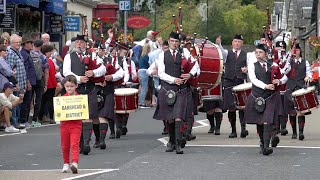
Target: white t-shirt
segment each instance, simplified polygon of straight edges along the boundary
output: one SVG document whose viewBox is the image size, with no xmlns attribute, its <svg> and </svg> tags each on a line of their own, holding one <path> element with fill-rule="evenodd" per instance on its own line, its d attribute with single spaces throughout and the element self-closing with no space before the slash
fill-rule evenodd
<svg viewBox="0 0 320 180">
<path fill-rule="evenodd" d="M 12 102 L 13 102 L 19 99 L 19 97 L 15 96 L 12 94 L 8 95 L 10 96 L 8 98 L 4 93 L 0 93 L 0 108 L 2 109 L 3 106 L 8 107 L 11 109 L 12 109 Z"/>
</svg>

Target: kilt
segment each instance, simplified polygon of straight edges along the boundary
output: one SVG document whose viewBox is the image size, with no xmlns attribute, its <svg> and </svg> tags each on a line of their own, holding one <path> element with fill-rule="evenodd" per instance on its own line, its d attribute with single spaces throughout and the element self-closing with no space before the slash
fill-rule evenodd
<svg viewBox="0 0 320 180">
<path fill-rule="evenodd" d="M 97 119 L 98 117 L 98 109 L 97 94 L 98 89 L 95 87 L 93 91 L 88 94 L 88 98 L 89 112 L 89 118 L 92 119 Z"/>
<path fill-rule="evenodd" d="M 154 115 L 153 118 L 157 120 L 172 120 L 178 118 L 182 119 L 184 121 L 191 121 L 193 118 L 193 107 L 187 106 L 192 103 L 192 94 L 190 89 L 186 88 L 181 89 L 179 92 L 176 92 L 176 101 L 174 105 L 172 106 L 167 105 L 166 98 L 166 92 L 162 86 L 158 93 L 158 105 Z M 166 88 L 168 90 L 172 88 Z M 170 85 L 173 86 L 177 86 L 175 85 Z"/>
<path fill-rule="evenodd" d="M 215 100 L 216 101 L 211 101 L 205 100 L 207 101 L 203 101 L 203 107 L 200 109 L 204 112 L 207 112 L 214 109 L 218 108 L 222 109 L 223 107 L 223 101 Z"/>
<path fill-rule="evenodd" d="M 294 113 L 296 113 L 296 111 L 294 107 L 294 103 L 292 99 L 292 95 L 293 91 L 289 89 L 288 88 L 284 94 L 284 112 L 286 115 Z"/>
<path fill-rule="evenodd" d="M 223 94 L 223 110 L 235 110 L 236 108 L 235 104 L 235 100 L 232 92 L 232 88 L 236 86 L 244 83 L 244 80 L 236 78 L 232 79 L 234 80 L 226 79 L 224 79 L 223 86 L 224 87 Z"/>
<path fill-rule="evenodd" d="M 99 117 L 107 118 L 110 119 L 114 120 L 115 118 L 114 108 L 115 104 L 114 89 L 110 89 L 107 91 L 109 92 L 104 95 L 104 99 L 105 99 L 103 108 L 99 110 L 99 114 L 98 112 Z M 106 88 L 105 86 L 104 88 Z M 106 92 L 105 90 L 104 92 Z"/>
<path fill-rule="evenodd" d="M 247 124 L 257 124 L 261 125 L 265 123 L 269 124 L 273 124 L 277 122 L 278 117 L 282 112 L 281 108 L 279 108 L 279 103 L 280 105 L 281 101 L 280 93 L 274 93 L 274 94 L 266 99 L 266 105 L 265 109 L 263 113 L 260 113 L 256 111 L 254 106 L 255 104 L 255 96 L 254 98 L 252 94 L 249 95 L 246 103 L 244 119 Z"/>
</svg>

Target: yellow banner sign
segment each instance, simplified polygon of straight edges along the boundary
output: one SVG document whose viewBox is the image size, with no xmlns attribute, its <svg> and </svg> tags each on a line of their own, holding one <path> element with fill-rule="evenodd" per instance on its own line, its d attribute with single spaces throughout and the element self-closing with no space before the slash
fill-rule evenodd
<svg viewBox="0 0 320 180">
<path fill-rule="evenodd" d="M 61 121 L 78 120 L 89 119 L 88 99 L 88 95 L 77 95 L 75 96 L 66 96 L 54 97 L 54 112 L 55 120 L 57 121 Z"/>
</svg>

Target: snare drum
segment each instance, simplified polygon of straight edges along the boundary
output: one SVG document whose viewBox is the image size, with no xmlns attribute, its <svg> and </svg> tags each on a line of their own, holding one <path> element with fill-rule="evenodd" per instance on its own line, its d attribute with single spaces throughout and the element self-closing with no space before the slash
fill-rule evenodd
<svg viewBox="0 0 320 180">
<path fill-rule="evenodd" d="M 248 97 L 251 93 L 252 83 L 245 83 L 243 84 L 238 85 L 234 87 L 233 88 L 233 95 L 235 100 L 235 104 L 237 109 L 245 109 L 246 102 Z"/>
<path fill-rule="evenodd" d="M 218 84 L 217 86 L 211 89 L 202 89 L 202 100 L 205 101 L 216 101 L 221 100 L 223 99 L 222 94 L 222 88 L 221 84 Z"/>
<path fill-rule="evenodd" d="M 306 112 L 311 112 L 312 109 L 317 108 L 318 108 L 319 104 L 317 96 L 317 92 L 315 86 L 312 86 L 305 89 L 301 89 L 297 90 L 292 93 L 292 97 L 296 111 L 301 114 L 308 113 Z"/>
<path fill-rule="evenodd" d="M 115 89 L 114 96 L 115 94 L 115 113 L 122 114 L 135 112 L 138 108 L 138 90 L 133 88 L 117 88 L 119 89 Z"/>
</svg>

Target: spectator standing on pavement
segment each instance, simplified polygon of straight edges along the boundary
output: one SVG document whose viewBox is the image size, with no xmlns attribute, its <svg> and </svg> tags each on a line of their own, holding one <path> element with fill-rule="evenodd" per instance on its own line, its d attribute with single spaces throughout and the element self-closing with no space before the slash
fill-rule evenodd
<svg viewBox="0 0 320 180">
<path fill-rule="evenodd" d="M 19 94 L 19 97 L 13 95 L 13 89 L 14 87 L 12 83 L 8 82 L 4 84 L 3 89 L 3 93 L 0 94 L 0 119 L 1 123 L 4 119 L 6 124 L 5 132 L 11 133 L 15 132 L 19 132 L 19 129 L 17 129 L 13 126 L 11 125 L 10 120 L 11 114 L 10 109 L 14 108 L 15 107 L 23 101 L 23 94 Z"/>
<path fill-rule="evenodd" d="M 20 53 L 21 44 L 22 40 L 20 36 L 16 34 L 13 34 L 10 38 L 10 46 L 7 57 L 7 61 L 10 65 L 13 70 L 16 71 L 16 78 L 18 82 L 18 85 L 17 92 L 14 92 L 14 95 L 18 96 L 18 93 L 19 89 L 27 90 L 27 77 L 23 58 Z M 18 126 L 18 119 L 20 112 L 20 106 L 15 106 L 17 107 L 13 108 L 12 115 L 12 121 Z M 21 127 L 25 127 L 25 124 L 20 124 L 19 126 Z"/>
<path fill-rule="evenodd" d="M 146 43 L 145 43 L 142 48 L 142 51 L 141 56 L 139 60 L 139 68 L 138 73 L 139 81 L 141 85 L 141 89 L 139 97 L 139 106 L 144 107 L 146 107 L 145 101 L 148 88 L 148 85 L 149 77 L 147 74 L 147 70 L 149 67 L 149 58 L 148 54 L 150 53 L 151 49 L 150 45 Z"/>
<path fill-rule="evenodd" d="M 26 91 L 24 95 L 24 99 L 22 104 L 20 106 L 20 115 L 19 122 L 26 125 L 26 127 L 29 126 L 28 120 L 29 118 L 30 109 L 30 105 L 32 100 L 32 88 L 35 87 L 37 82 L 35 68 L 30 53 L 33 49 L 33 39 L 29 36 L 23 36 L 22 39 L 22 48 L 20 52 L 23 58 L 24 66 L 26 71 L 27 81 L 27 86 Z M 38 124 L 34 124 L 37 125 L 38 127 Z"/>
<path fill-rule="evenodd" d="M 31 53 L 31 58 L 32 58 L 35 69 L 37 80 L 36 84 L 32 89 L 32 96 L 34 99 L 34 110 L 32 120 L 32 126 L 40 126 L 41 124 L 40 120 L 39 119 L 39 114 L 41 105 L 41 101 L 43 93 L 46 92 L 48 83 L 49 71 L 49 65 L 47 60 L 44 54 L 42 54 L 41 49 L 43 42 L 44 41 L 39 39 L 34 41 L 34 47 L 32 52 Z"/>
<path fill-rule="evenodd" d="M 6 59 L 7 54 L 7 50 L 6 46 L 2 45 L 0 45 L 0 92 L 3 88 L 3 85 L 7 82 L 9 82 L 8 77 L 10 77 L 14 76 L 14 72 L 11 68 L 10 66 L 5 59 Z"/>
<path fill-rule="evenodd" d="M 310 82 L 310 86 L 315 86 L 317 90 L 319 89 L 319 85 L 318 81 L 319 77 L 319 72 L 317 71 L 312 71 L 312 81 Z M 313 62 L 312 60 L 311 70 L 316 69 L 319 67 L 318 62 L 319 61 L 315 60 Z"/>
<path fill-rule="evenodd" d="M 63 157 L 64 164 L 63 167 L 62 171 L 63 173 L 67 173 L 70 169 L 74 174 L 78 173 L 78 164 L 79 160 L 80 146 L 79 146 L 82 129 L 82 120 L 71 120 L 69 121 L 61 121 L 60 128 L 61 146 Z M 72 75 L 68 75 L 64 80 L 64 86 L 66 90 L 66 94 L 63 96 L 71 96 L 78 95 L 77 91 L 76 93 L 76 89 L 78 86 L 76 77 Z M 72 163 L 70 168 L 70 166 L 70 151 L 71 149 Z"/>
<path fill-rule="evenodd" d="M 41 47 L 41 51 L 45 56 L 48 62 L 49 66 L 49 75 L 48 79 L 47 88 L 43 95 L 42 95 L 40 112 L 39 113 L 39 119 L 42 120 L 44 114 L 45 108 L 45 104 L 47 103 L 49 117 L 50 119 L 50 124 L 54 124 L 56 123 L 53 118 L 53 112 L 54 114 L 53 105 L 53 98 L 55 94 L 55 90 L 57 85 L 57 81 L 55 75 L 56 70 L 52 58 L 52 52 L 54 48 L 53 46 L 45 44 Z"/>
</svg>

